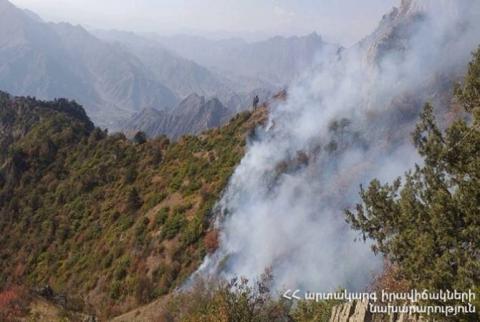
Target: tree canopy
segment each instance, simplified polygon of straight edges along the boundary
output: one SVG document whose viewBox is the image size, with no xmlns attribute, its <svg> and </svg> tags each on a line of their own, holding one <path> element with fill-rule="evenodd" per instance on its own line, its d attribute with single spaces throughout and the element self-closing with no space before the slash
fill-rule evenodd
<svg viewBox="0 0 480 322">
<path fill-rule="evenodd" d="M 360 194 L 363 202 L 352 211 L 347 211 L 347 220 L 353 228 L 362 232 L 364 238 L 372 239 L 374 251 L 382 253 L 393 263 L 397 265 L 405 278 L 415 287 L 424 287 L 432 289 L 453 289 L 464 290 L 478 287 L 480 280 L 480 74 L 480 48 L 474 56 L 462 85 L 458 85 L 455 91 L 457 101 L 465 108 L 466 117 L 456 120 L 443 132 L 435 120 L 433 107 L 427 103 L 413 135 L 413 142 L 424 162 L 390 184 L 383 184 L 374 179 L 367 188 L 361 187 Z"/>
</svg>

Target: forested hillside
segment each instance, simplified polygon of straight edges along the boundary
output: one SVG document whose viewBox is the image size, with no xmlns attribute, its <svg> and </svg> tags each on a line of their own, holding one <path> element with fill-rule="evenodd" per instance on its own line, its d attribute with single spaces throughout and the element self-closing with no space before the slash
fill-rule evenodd
<svg viewBox="0 0 480 322">
<path fill-rule="evenodd" d="M 34 287 L 50 285 L 56 293 L 64 294 L 78 309 L 106 316 L 127 310 L 168 292 L 183 281 L 197 266 L 206 253 L 216 248 L 216 233 L 209 230 L 209 213 L 242 155 L 246 135 L 262 117 L 262 112 L 240 114 L 223 128 L 210 131 L 198 137 L 184 137 L 174 144 L 164 137 L 148 141 L 139 133 L 131 142 L 121 134 L 110 135 L 92 125 L 81 106 L 65 99 L 45 102 L 29 98 L 19 98 L 0 93 L 0 245 L 0 288 L 17 283 Z"/>
<path fill-rule="evenodd" d="M 436 124 L 433 107 L 427 104 L 417 123 L 417 127 L 413 135 L 413 142 L 424 162 L 407 173 L 404 179 L 399 179 L 392 184 L 382 184 L 377 180 L 373 180 L 368 188 L 361 188 L 362 202 L 357 207 L 346 212 L 347 221 L 366 238 L 373 240 L 373 249 L 387 260 L 384 270 L 373 280 L 367 290 L 374 292 L 407 292 L 413 289 L 473 291 L 477 293 L 474 304 L 478 313 L 479 301 L 480 265 L 479 257 L 480 243 L 480 224 L 478 213 L 480 201 L 480 49 L 475 54 L 464 80 L 455 91 L 455 109 L 461 108 L 465 113 L 452 122 L 445 131 Z M 229 281 L 201 282 L 187 292 L 175 294 L 167 301 L 157 302 L 119 317 L 115 321 L 234 321 L 332 321 L 332 307 L 339 302 L 298 301 L 295 305 L 270 293 L 272 275 L 266 274 L 257 284 L 251 285 L 244 279 Z M 355 304 L 341 313 L 340 321 L 403 321 L 404 315 L 374 315 L 354 309 Z M 480 315 L 476 314 L 454 316 L 429 316 L 436 321 L 478 321 Z M 427 304 L 445 305 L 445 301 Z M 409 316 L 414 321 L 418 321 L 419 317 Z"/>
</svg>

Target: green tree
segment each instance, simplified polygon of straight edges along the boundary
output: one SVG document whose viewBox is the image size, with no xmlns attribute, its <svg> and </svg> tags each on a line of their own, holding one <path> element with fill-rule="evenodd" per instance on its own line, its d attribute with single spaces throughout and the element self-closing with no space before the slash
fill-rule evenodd
<svg viewBox="0 0 480 322">
<path fill-rule="evenodd" d="M 416 287 L 427 287 L 433 289 L 466 289 L 478 287 L 480 280 L 480 147 L 480 49 L 475 54 L 462 87 L 457 85 L 456 96 L 467 112 L 466 120 L 460 119 L 451 124 L 447 130 L 443 132 L 437 126 L 431 105 L 426 105 L 413 136 L 415 146 L 424 160 L 424 164 L 407 173 L 403 180 L 398 179 L 392 184 L 382 184 L 377 180 L 373 180 L 367 189 L 361 188 L 361 196 L 363 203 L 357 205 L 355 211 L 346 211 L 347 219 L 353 228 L 362 231 L 364 238 L 373 238 L 375 251 L 383 253 L 389 260 L 398 265 L 405 277 Z"/>
<path fill-rule="evenodd" d="M 473 60 L 469 64 L 469 68 L 466 76 L 464 82 L 463 86 L 457 85 L 455 91 L 456 95 L 459 100 L 464 106 L 467 111 L 472 112 L 480 106 L 480 49 L 473 54 Z"/>
<path fill-rule="evenodd" d="M 149 278 L 145 276 L 141 276 L 136 283 L 135 288 L 135 297 L 137 301 L 137 303 L 141 304 L 145 304 L 149 302 L 153 299 L 154 291 L 154 285 L 153 281 Z"/>
<path fill-rule="evenodd" d="M 133 212 L 139 209 L 142 205 L 142 201 L 140 196 L 136 188 L 132 188 L 129 192 L 127 198 L 127 204 L 128 210 L 132 211 Z"/>
<path fill-rule="evenodd" d="M 136 133 L 133 139 L 134 142 L 140 145 L 146 143 L 147 141 L 147 137 L 145 133 L 141 131 L 140 131 Z"/>
</svg>

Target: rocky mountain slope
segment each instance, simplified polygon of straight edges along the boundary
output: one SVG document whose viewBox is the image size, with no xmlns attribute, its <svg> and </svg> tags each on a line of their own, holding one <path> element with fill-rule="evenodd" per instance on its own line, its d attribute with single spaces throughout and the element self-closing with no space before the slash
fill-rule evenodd
<svg viewBox="0 0 480 322">
<path fill-rule="evenodd" d="M 276 37 L 261 41 L 250 43 L 246 42 L 241 39 L 211 40 L 200 37 L 188 36 L 154 37 L 164 46 L 185 57 L 226 75 L 234 82 L 249 79 L 257 84 L 257 87 L 265 87 L 260 84 L 269 84 L 282 87 L 288 84 L 296 77 L 307 69 L 311 67 L 320 52 L 325 51 L 336 51 L 339 47 L 325 42 L 317 33 L 299 37 Z"/>
<path fill-rule="evenodd" d="M 174 139 L 186 134 L 197 134 L 205 130 L 218 127 L 222 125 L 232 116 L 232 112 L 224 106 L 218 99 L 214 98 L 207 100 L 203 96 L 201 97 L 196 94 L 192 94 L 185 99 L 172 111 L 160 111 L 153 109 L 146 109 L 135 115 L 127 122 L 123 125 L 122 130 L 126 133 L 134 133 L 138 131 L 143 131 L 150 137 L 155 137 L 164 134 Z"/>
<path fill-rule="evenodd" d="M 279 37 L 264 42 L 239 46 L 231 46 L 225 51 L 215 43 L 206 42 L 201 51 L 220 64 L 203 67 L 202 63 L 185 55 L 165 46 L 159 40 L 119 31 L 88 31 L 80 26 L 74 26 L 67 23 L 47 23 L 33 13 L 16 7 L 7 0 L 0 0 L 0 89 L 16 95 L 29 95 L 44 99 L 63 97 L 74 99 L 84 106 L 88 114 L 97 125 L 114 129 L 122 122 L 146 108 L 152 108 L 163 111 L 174 108 L 182 99 L 193 93 L 210 98 L 217 97 L 224 106 L 232 110 L 232 114 L 248 106 L 243 103 L 256 92 L 275 90 L 288 83 L 311 64 L 317 52 L 326 46 L 319 36 L 283 38 Z"/>
<path fill-rule="evenodd" d="M 145 132 L 150 137 L 156 137 L 161 135 L 165 135 L 170 138 L 175 139 L 187 134 L 197 134 L 208 129 L 216 128 L 222 126 L 232 117 L 238 112 L 240 112 L 251 109 L 254 95 L 258 95 L 260 99 L 260 105 L 270 100 L 271 96 L 269 91 L 255 91 L 250 94 L 241 96 L 238 93 L 229 100 L 231 106 L 237 106 L 237 109 L 227 108 L 216 98 L 212 98 L 208 99 L 203 96 L 192 94 L 187 97 L 182 101 L 173 109 L 166 111 L 162 111 L 155 109 L 145 109 L 134 115 L 129 119 L 120 125 L 121 130 L 129 136 L 133 135 L 139 131 Z"/>
<path fill-rule="evenodd" d="M 246 88 L 230 86 L 227 80 L 196 63 L 180 56 L 166 49 L 159 43 L 129 32 L 96 30 L 94 34 L 98 37 L 111 43 L 120 45 L 137 57 L 147 69 L 151 71 L 155 77 L 168 87 L 172 89 L 178 97 L 184 98 L 193 93 L 203 96 L 210 97 L 216 97 L 223 101 L 227 101 L 234 93 L 249 90 Z"/>
<path fill-rule="evenodd" d="M 93 120 L 98 124 L 104 126 L 110 125 L 119 118 L 128 116 L 142 108 L 152 106 L 159 108 L 173 107 L 177 100 L 175 94 L 152 76 L 148 70 L 132 55 L 119 47 L 105 43 L 94 37 L 81 27 L 67 24 L 50 24 L 34 18 L 25 12 L 15 7 L 6 0 L 0 0 L 0 89 L 19 95 L 30 95 L 43 98 L 68 97 L 82 103 Z"/>
</svg>

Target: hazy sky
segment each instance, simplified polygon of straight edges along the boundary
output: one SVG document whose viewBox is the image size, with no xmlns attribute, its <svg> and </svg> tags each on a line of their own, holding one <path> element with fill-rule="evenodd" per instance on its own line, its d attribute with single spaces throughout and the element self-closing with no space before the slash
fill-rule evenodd
<svg viewBox="0 0 480 322">
<path fill-rule="evenodd" d="M 328 40 L 348 45 L 366 35 L 376 26 L 382 15 L 390 10 L 400 0 L 10 0 L 17 6 L 30 9 L 49 21 L 61 21 L 101 28 L 141 31 L 152 31 L 162 33 L 191 32 L 207 34 L 229 33 L 258 38 L 275 34 L 302 34 L 316 31 Z"/>
</svg>

